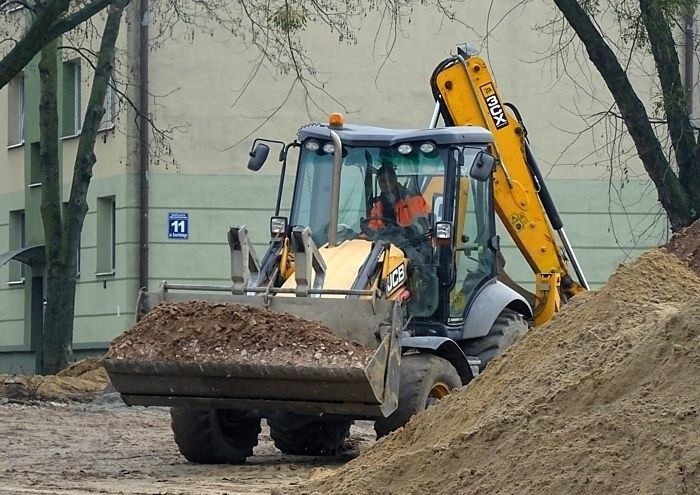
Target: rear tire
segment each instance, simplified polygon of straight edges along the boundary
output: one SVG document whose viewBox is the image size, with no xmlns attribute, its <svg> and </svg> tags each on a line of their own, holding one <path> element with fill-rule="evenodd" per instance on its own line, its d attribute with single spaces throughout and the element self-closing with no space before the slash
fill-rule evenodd
<svg viewBox="0 0 700 495">
<path fill-rule="evenodd" d="M 344 449 L 345 442 L 349 435 L 349 431 L 352 421 L 347 419 L 330 417 L 322 417 L 289 413 L 278 413 L 270 416 L 267 420 L 270 430 L 270 435 L 278 449 L 285 454 L 292 455 L 333 456 L 341 453 Z"/>
<path fill-rule="evenodd" d="M 374 428 L 378 438 L 384 436 L 406 424 L 412 416 L 432 405 L 463 385 L 457 370 L 445 359 L 431 354 L 419 353 L 402 356 L 400 367 L 399 401 L 397 410 L 388 417 L 376 420 Z"/>
<path fill-rule="evenodd" d="M 460 344 L 465 355 L 478 357 L 481 361 L 479 368 L 481 372 L 489 362 L 502 353 L 513 344 L 528 331 L 528 325 L 522 314 L 516 312 L 506 307 L 499 315 L 489 331 L 488 335 L 466 341 Z"/>
<path fill-rule="evenodd" d="M 240 464 L 245 462 L 246 458 L 252 454 L 253 448 L 258 442 L 258 436 L 261 430 L 260 419 L 247 417 L 245 413 L 241 411 L 225 409 L 205 409 L 171 408 L 171 425 L 178 448 L 184 457 L 190 462 L 205 464 Z"/>
</svg>

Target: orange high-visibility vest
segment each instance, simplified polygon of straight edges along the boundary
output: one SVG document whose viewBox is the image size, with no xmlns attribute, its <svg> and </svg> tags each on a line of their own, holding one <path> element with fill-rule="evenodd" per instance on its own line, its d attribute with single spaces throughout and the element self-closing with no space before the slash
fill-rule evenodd
<svg viewBox="0 0 700 495">
<path fill-rule="evenodd" d="M 407 227 L 412 225 L 417 218 L 428 218 L 428 210 L 426 201 L 422 196 L 407 194 L 405 197 L 398 199 L 394 205 L 394 212 L 397 223 L 402 227 Z M 368 223 L 368 227 L 373 230 L 379 230 L 386 227 L 385 222 L 378 217 L 384 217 L 383 212 L 384 207 L 381 200 L 376 200 L 373 205 L 370 215 L 373 219 Z"/>
</svg>

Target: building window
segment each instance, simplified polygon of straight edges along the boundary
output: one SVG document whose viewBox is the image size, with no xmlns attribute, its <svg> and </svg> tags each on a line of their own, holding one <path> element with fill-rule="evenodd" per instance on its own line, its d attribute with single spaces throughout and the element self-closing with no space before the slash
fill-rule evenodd
<svg viewBox="0 0 700 495">
<path fill-rule="evenodd" d="M 97 266 L 96 268 L 97 274 L 114 274 L 116 265 L 116 219 L 115 196 L 97 198 Z"/>
<path fill-rule="evenodd" d="M 14 146 L 22 144 L 24 140 L 25 101 L 25 86 L 24 77 L 21 75 L 14 78 L 8 85 L 8 146 Z"/>
<path fill-rule="evenodd" d="M 115 82 L 112 76 L 110 77 L 105 96 L 104 107 L 105 111 L 100 126 L 99 130 L 106 130 L 112 128 L 115 124 L 116 120 L 117 102 L 117 95 L 115 89 Z"/>
<path fill-rule="evenodd" d="M 15 211 L 10 211 L 9 228 L 9 242 L 10 240 L 9 250 L 12 251 L 26 247 L 25 210 L 17 210 Z M 22 282 L 25 277 L 25 264 L 13 259 L 9 264 L 10 275 L 9 282 Z"/>
<path fill-rule="evenodd" d="M 62 111 L 62 136 L 73 136 L 80 133 L 82 120 L 81 95 L 81 68 L 79 59 L 75 60 L 63 62 L 63 88 Z"/>
<path fill-rule="evenodd" d="M 40 167 L 41 163 L 40 156 L 40 142 L 35 142 L 30 144 L 29 151 L 29 187 L 34 187 L 41 186 L 41 176 Z"/>
</svg>

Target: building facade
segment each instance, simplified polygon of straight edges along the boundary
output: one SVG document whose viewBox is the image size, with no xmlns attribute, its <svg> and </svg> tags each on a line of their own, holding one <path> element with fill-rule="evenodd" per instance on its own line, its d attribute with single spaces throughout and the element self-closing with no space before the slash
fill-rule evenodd
<svg viewBox="0 0 700 495">
<path fill-rule="evenodd" d="M 189 37 L 187 27 L 175 27 L 169 40 L 148 51 L 148 73 L 140 74 L 138 4 L 133 5 L 119 39 L 120 56 L 115 84 L 136 100 L 133 87 L 146 81 L 150 92 L 149 105 L 156 125 L 167 135 L 160 153 L 150 153 L 147 174 L 143 174 L 135 112 L 113 92 L 108 95 L 106 116 L 96 147 L 97 160 L 88 196 L 89 209 L 81 239 L 76 302 L 74 348 L 77 356 L 102 352 L 112 339 L 132 324 L 137 293 L 144 277 L 150 290 L 156 290 L 161 281 L 226 285 L 230 271 L 226 231 L 231 224 L 247 224 L 259 254 L 266 247 L 268 219 L 276 203 L 279 169 L 270 163 L 258 175 L 246 171 L 248 151 L 255 136 L 291 141 L 301 125 L 325 120 L 330 111 L 342 111 L 350 122 L 402 128 L 426 127 L 434 107 L 428 81 L 433 68 L 461 42 L 472 41 L 491 65 L 504 99 L 517 104 L 581 265 L 594 289 L 603 284 L 618 264 L 668 239 L 667 223 L 652 186 L 635 158 L 613 156 L 602 126 L 588 128 L 581 116 L 605 110 L 611 100 L 604 85 L 585 59 L 579 57 L 564 74 L 554 61 L 540 61 L 550 39 L 533 28 L 552 11 L 547 2 L 532 2 L 517 12 L 489 12 L 488 6 L 474 5 L 469 12 L 470 31 L 427 7 L 417 7 L 404 35 L 394 43 L 377 37 L 383 31 L 381 15 L 370 15 L 361 23 L 356 44 L 344 45 L 320 27 L 309 26 L 304 39 L 316 67 L 316 82 L 305 89 L 289 75 L 264 66 L 257 71 L 255 50 L 213 28 L 211 36 Z M 0 321 L 0 372 L 41 372 L 43 277 L 41 250 L 44 242 L 39 208 L 42 185 L 37 181 L 39 81 L 36 61 L 0 92 L 0 254 Z M 91 73 L 86 61 L 64 54 L 59 73 L 63 198 L 68 197 L 80 125 L 89 93 Z M 526 286 L 534 278 L 510 241 L 502 239 L 510 276 Z M 644 95 L 654 94 L 647 79 L 633 67 L 629 73 Z M 147 219 L 147 250 L 142 247 L 141 219 Z M 142 180 L 146 180 L 148 208 L 142 208 Z M 146 250 L 148 271 L 145 275 L 139 258 Z M 592 95 L 582 90 L 581 80 L 590 86 Z"/>
</svg>

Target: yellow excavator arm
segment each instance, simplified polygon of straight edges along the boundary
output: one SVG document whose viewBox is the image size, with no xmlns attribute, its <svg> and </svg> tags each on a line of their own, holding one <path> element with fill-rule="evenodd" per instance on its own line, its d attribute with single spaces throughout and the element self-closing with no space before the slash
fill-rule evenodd
<svg viewBox="0 0 700 495">
<path fill-rule="evenodd" d="M 470 125 L 484 127 L 492 133 L 494 141 L 493 152 L 497 159 L 497 166 L 494 176 L 494 203 L 497 214 L 536 276 L 534 319 L 536 326 L 552 318 L 562 302 L 589 288 L 567 238 L 561 220 L 532 154 L 527 140 L 526 131 L 515 108 L 503 103 L 484 59 L 461 53 L 448 59 L 437 67 L 431 80 L 436 106 L 431 127 L 436 125 L 440 113 L 446 125 Z M 573 280 L 568 265 L 572 265 L 577 280 Z"/>
</svg>

